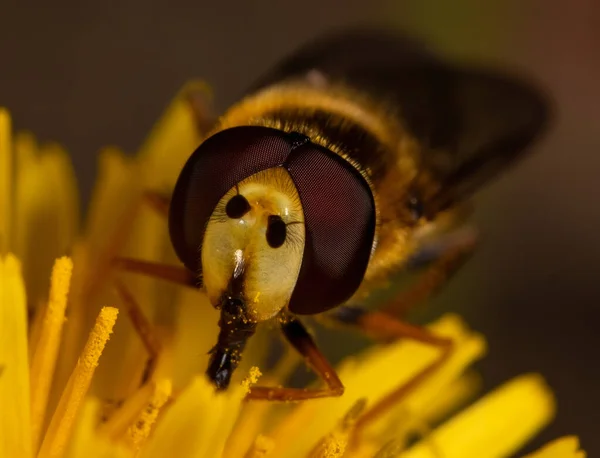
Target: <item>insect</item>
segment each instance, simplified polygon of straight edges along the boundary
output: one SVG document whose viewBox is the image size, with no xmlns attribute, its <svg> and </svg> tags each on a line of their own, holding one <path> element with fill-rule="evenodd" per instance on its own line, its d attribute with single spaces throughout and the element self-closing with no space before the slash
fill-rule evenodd
<svg viewBox="0 0 600 458">
<path fill-rule="evenodd" d="M 220 332 L 206 374 L 218 389 L 227 388 L 249 338 L 261 322 L 279 318 L 282 332 L 325 383 L 325 388 L 252 387 L 250 399 L 296 400 L 343 395 L 344 385 L 302 324 L 302 316 L 321 314 L 384 340 L 410 338 L 439 347 L 440 357 L 410 382 L 400 387 L 364 415 L 365 420 L 379 414 L 437 369 L 451 353 L 452 342 L 399 319 L 402 311 L 427 298 L 461 265 L 475 245 L 475 233 L 465 228 L 466 204 L 474 191 L 518 160 L 548 124 L 547 100 L 533 85 L 499 71 L 449 64 L 404 36 L 378 31 L 349 31 L 324 37 L 304 46 L 261 79 L 218 119 L 201 124 L 210 126 L 203 141 L 185 163 L 170 199 L 152 198 L 167 214 L 172 245 L 185 268 L 120 258 L 119 267 L 201 288 L 220 312 Z M 399 270 L 422 269 L 421 280 L 401 296 L 375 310 L 360 307 L 361 301 Z"/>
</svg>

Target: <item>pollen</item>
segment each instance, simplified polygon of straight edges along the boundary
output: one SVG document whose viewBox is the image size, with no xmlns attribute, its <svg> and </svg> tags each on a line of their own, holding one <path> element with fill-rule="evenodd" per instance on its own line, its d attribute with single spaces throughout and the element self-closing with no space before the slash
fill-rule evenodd
<svg viewBox="0 0 600 458">
<path fill-rule="evenodd" d="M 259 378 L 262 376 L 262 373 L 258 367 L 254 366 L 250 368 L 250 369 L 248 374 L 241 384 L 246 393 L 249 393 L 251 386 L 257 383 Z"/>
<path fill-rule="evenodd" d="M 64 453 L 70 437 L 72 429 L 83 400 L 89 387 L 100 357 L 109 338 L 117 318 L 118 310 L 112 307 L 103 307 L 98 316 L 75 368 L 60 399 L 58 406 L 52 418 L 38 456 L 40 458 L 60 457 Z"/>
<path fill-rule="evenodd" d="M 338 458 L 343 456 L 346 450 L 348 443 L 348 435 L 341 432 L 337 431 L 327 435 L 322 439 L 308 456 L 310 458 Z"/>
<path fill-rule="evenodd" d="M 70 258 L 64 257 L 56 260 L 51 277 L 50 299 L 46 308 L 40 332 L 34 349 L 30 367 L 31 386 L 32 424 L 33 445 L 38 446 L 44 421 L 49 392 L 56 363 L 61 337 L 62 330 L 65 319 L 65 312 L 73 265 Z"/>
<path fill-rule="evenodd" d="M 155 385 L 151 396 L 148 403 L 135 420 L 128 430 L 128 437 L 133 449 L 136 454 L 140 452 L 142 446 L 150 435 L 151 429 L 158 417 L 160 410 L 166 403 L 171 396 L 172 388 L 171 381 L 164 380 L 159 382 Z"/>
<path fill-rule="evenodd" d="M 244 458 L 266 458 L 272 455 L 273 451 L 275 447 L 274 441 L 268 437 L 263 435 L 258 435 L 252 445 L 248 451 L 244 456 Z"/>
</svg>

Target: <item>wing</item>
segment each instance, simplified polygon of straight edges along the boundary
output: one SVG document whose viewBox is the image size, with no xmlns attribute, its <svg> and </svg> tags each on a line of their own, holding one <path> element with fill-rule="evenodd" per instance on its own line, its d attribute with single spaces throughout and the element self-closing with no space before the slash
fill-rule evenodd
<svg viewBox="0 0 600 458">
<path fill-rule="evenodd" d="M 251 89 L 253 91 L 283 80 L 303 78 L 307 81 L 341 81 L 383 102 L 394 110 L 405 127 L 421 142 L 423 167 L 436 183 L 436 190 L 422 197 L 425 210 L 430 216 L 465 199 L 480 186 L 515 162 L 547 125 L 549 109 L 546 97 L 534 86 L 517 77 L 500 71 L 452 64 L 445 62 L 424 46 L 405 36 L 385 31 L 352 30 L 322 38 L 302 47 L 260 79 Z"/>
</svg>

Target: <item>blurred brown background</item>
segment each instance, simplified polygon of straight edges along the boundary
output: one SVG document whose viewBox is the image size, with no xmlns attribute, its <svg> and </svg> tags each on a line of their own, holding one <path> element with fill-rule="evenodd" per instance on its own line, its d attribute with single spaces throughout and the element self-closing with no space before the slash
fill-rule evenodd
<svg viewBox="0 0 600 458">
<path fill-rule="evenodd" d="M 598 361 L 600 309 L 600 203 L 600 2 L 589 0 L 406 1 L 306 0 L 299 2 L 264 1 L 210 2 L 186 0 L 169 4 L 165 1 L 19 3 L 7 0 L 0 11 L 0 104 L 11 109 L 16 128 L 32 129 L 42 140 L 57 139 L 71 151 L 86 201 L 94 177 L 96 152 L 105 144 L 118 144 L 133 153 L 167 102 L 187 79 L 200 76 L 213 84 L 220 109 L 226 107 L 253 79 L 293 47 L 315 35 L 341 26 L 372 20 L 382 20 L 406 28 L 449 56 L 517 67 L 541 80 L 557 101 L 557 114 L 553 129 L 534 154 L 517 169 L 478 194 L 476 219 L 486 243 L 431 309 L 436 315 L 450 309 L 462 313 L 472 326 L 488 335 L 491 355 L 480 365 L 488 388 L 524 371 L 542 371 L 558 395 L 558 418 L 533 445 L 564 434 L 579 433 L 590 457 L 600 456 L 600 437 L 595 433 L 600 421 L 600 365 Z"/>
</svg>

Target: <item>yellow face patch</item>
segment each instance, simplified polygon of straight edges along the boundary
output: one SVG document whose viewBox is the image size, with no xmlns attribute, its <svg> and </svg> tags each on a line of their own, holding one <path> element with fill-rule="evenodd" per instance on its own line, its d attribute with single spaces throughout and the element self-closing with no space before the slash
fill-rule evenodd
<svg viewBox="0 0 600 458">
<path fill-rule="evenodd" d="M 218 203 L 207 225 L 202 248 L 202 267 L 204 284 L 212 304 L 216 306 L 227 296 L 235 296 L 243 301 L 250 318 L 261 321 L 272 317 L 287 305 L 294 289 L 302 262 L 305 242 L 304 216 L 299 196 L 288 172 L 280 166 L 262 171 L 244 180 L 227 192 Z M 234 196 L 237 204 L 243 202 L 232 211 Z"/>
</svg>

